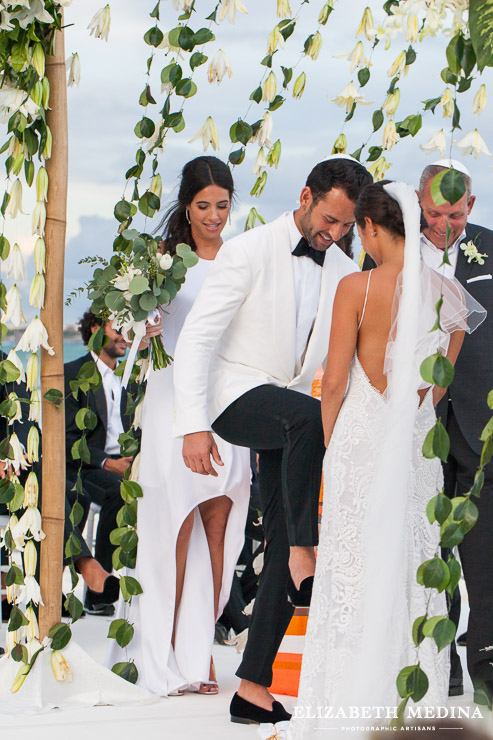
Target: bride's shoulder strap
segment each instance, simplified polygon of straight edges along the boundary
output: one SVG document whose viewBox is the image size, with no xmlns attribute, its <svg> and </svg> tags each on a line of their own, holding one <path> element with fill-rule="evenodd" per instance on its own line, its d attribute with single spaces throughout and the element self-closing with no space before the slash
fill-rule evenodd
<svg viewBox="0 0 493 740">
<path fill-rule="evenodd" d="M 371 277 L 373 271 L 373 267 L 368 273 L 368 277 L 367 282 L 365 297 L 362 311 L 360 319 L 358 326 L 358 332 L 362 324 L 366 308 L 367 302 L 370 283 Z"/>
</svg>

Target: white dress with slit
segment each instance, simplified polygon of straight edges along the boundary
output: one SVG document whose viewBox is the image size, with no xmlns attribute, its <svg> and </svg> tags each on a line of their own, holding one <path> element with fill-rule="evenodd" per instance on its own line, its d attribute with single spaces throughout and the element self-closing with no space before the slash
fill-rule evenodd
<svg viewBox="0 0 493 740">
<path fill-rule="evenodd" d="M 139 480 L 144 495 L 138 504 L 138 530 L 139 540 L 136 569 L 128 573 L 138 578 L 144 593 L 133 598 L 130 607 L 120 600 L 117 616 L 127 618 L 135 627 L 134 639 L 122 650 L 113 639 L 107 661 L 110 666 L 119 661 L 134 660 L 139 673 L 138 684 L 154 693 L 165 696 L 184 688 L 198 689 L 200 683 L 209 679 L 210 659 L 214 637 L 213 586 L 210 556 L 205 532 L 197 506 L 204 501 L 226 494 L 233 502 L 225 533 L 223 578 L 219 604 L 219 614 L 228 601 L 234 569 L 244 541 L 244 530 L 248 506 L 250 481 L 249 452 L 246 448 L 235 447 L 215 436 L 224 467 L 215 466 L 219 477 L 197 475 L 186 468 L 182 458 L 182 440 L 172 438 L 173 400 L 173 364 L 168 368 L 150 372 L 143 409 L 142 438 Z M 171 304 L 163 308 L 163 341 L 166 351 L 173 356 L 178 337 L 186 317 L 210 269 L 213 261 L 201 260 L 187 272 L 186 281 Z M 195 511 L 193 529 L 189 544 L 183 593 L 177 618 L 174 650 L 171 644 L 175 602 L 176 559 L 175 554 L 177 536 L 185 519 L 191 511 Z"/>
</svg>

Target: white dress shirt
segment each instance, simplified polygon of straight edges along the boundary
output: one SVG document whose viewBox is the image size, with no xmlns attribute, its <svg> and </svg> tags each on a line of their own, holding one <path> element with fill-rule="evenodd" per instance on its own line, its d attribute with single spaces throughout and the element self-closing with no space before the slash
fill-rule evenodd
<svg viewBox="0 0 493 740">
<path fill-rule="evenodd" d="M 443 260 L 444 250 L 437 247 L 423 234 L 421 234 L 421 255 L 424 262 L 430 267 L 438 271 L 449 279 L 454 277 L 456 268 L 460 242 L 465 238 L 465 229 L 457 240 L 448 248 L 448 257 L 451 264 L 440 267 Z"/>
<path fill-rule="evenodd" d="M 317 313 L 320 294 L 322 268 L 314 260 L 307 256 L 292 256 L 295 293 L 296 311 L 295 369 L 296 374 L 300 374 L 309 338 Z M 295 249 L 302 236 L 296 225 L 292 212 L 287 218 L 291 252 Z"/>
<path fill-rule="evenodd" d="M 102 378 L 102 383 L 106 399 L 107 415 L 107 422 L 106 439 L 104 451 L 107 456 L 120 455 L 120 445 L 118 439 L 120 434 L 124 433 L 121 417 L 121 399 L 122 389 L 121 378 L 115 375 L 115 372 L 98 357 L 95 353 L 91 352 Z"/>
</svg>

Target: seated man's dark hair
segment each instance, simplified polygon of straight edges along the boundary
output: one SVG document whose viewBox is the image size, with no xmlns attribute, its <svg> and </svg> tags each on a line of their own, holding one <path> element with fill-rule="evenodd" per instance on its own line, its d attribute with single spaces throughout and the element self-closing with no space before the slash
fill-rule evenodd
<svg viewBox="0 0 493 740">
<path fill-rule="evenodd" d="M 101 327 L 105 324 L 102 319 L 94 315 L 90 309 L 87 309 L 83 315 L 78 324 L 78 331 L 80 332 L 84 345 L 87 345 L 92 333 L 91 328 L 95 326 Z"/>
<path fill-rule="evenodd" d="M 355 202 L 362 188 L 374 182 L 371 175 L 365 167 L 357 162 L 345 159 L 329 159 L 321 162 L 315 166 L 308 176 L 306 186 L 310 188 L 314 203 L 315 204 L 329 192 L 332 188 L 339 188 L 343 190 L 349 199 Z"/>
</svg>

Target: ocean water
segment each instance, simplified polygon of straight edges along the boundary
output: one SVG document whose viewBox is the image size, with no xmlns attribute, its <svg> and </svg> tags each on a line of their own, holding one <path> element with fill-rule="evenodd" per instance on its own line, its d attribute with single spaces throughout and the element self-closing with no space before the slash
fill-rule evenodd
<svg viewBox="0 0 493 740">
<path fill-rule="evenodd" d="M 80 357 L 87 353 L 87 348 L 80 339 L 74 339 L 70 341 L 64 341 L 63 349 L 64 353 L 64 364 Z M 6 340 L 0 348 L 7 354 L 13 348 L 14 342 Z M 30 353 L 19 352 L 19 355 L 25 364 Z"/>
</svg>

